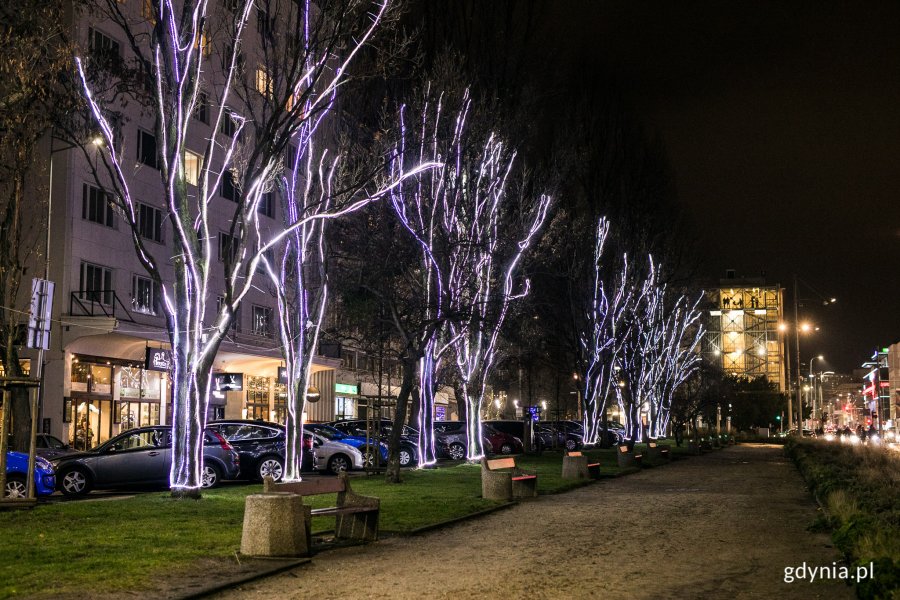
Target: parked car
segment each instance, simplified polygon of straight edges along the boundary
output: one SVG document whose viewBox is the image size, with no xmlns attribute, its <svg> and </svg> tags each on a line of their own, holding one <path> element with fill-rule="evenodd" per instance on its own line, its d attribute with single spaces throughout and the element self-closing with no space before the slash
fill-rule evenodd
<svg viewBox="0 0 900 600">
<path fill-rule="evenodd" d="M 345 443 L 329 440 L 320 435 L 312 434 L 315 451 L 317 471 L 325 471 L 335 474 L 344 471 L 364 469 L 365 461 L 362 453 L 356 448 Z"/>
<path fill-rule="evenodd" d="M 556 437 L 556 446 L 565 448 L 568 451 L 574 451 L 580 448 L 584 445 L 584 433 L 583 426 L 580 422 L 568 420 L 561 420 L 559 421 L 540 421 L 535 424 L 535 432 L 540 435 L 540 440 L 541 448 L 551 447 L 546 442 L 553 442 L 553 434 L 555 431 Z M 616 443 L 617 437 L 614 433 L 609 435 L 610 444 Z"/>
<path fill-rule="evenodd" d="M 11 451 L 6 452 L 6 483 L 3 497 L 10 498 L 27 498 L 28 454 Z M 36 455 L 34 470 L 35 496 L 46 496 L 53 493 L 56 485 L 54 468 L 48 460 Z"/>
<path fill-rule="evenodd" d="M 462 460 L 466 458 L 468 441 L 466 423 L 462 421 L 434 421 L 436 454 L 438 458 L 447 458 L 453 460 Z M 482 444 L 486 454 L 494 454 L 490 440 L 487 436 L 482 435 Z"/>
<path fill-rule="evenodd" d="M 47 434 L 38 434 L 36 437 L 36 453 L 44 458 L 50 460 L 77 452 L 68 444 L 63 442 L 54 436 Z"/>
<path fill-rule="evenodd" d="M 494 427 L 494 422 L 486 422 L 482 422 L 482 432 L 488 439 L 492 448 L 494 453 L 501 454 L 515 454 L 524 452 L 524 447 L 521 438 L 502 431 Z"/>
<path fill-rule="evenodd" d="M 408 426 L 404 426 L 401 435 L 401 440 L 399 452 L 400 456 L 400 463 L 401 467 L 414 466 L 418 461 L 417 442 L 418 436 L 418 431 Z M 366 439 L 367 423 L 365 419 L 335 421 L 327 424 L 346 434 Z M 386 444 L 393 429 L 393 424 L 390 420 L 382 419 L 380 423 L 382 441 Z"/>
<path fill-rule="evenodd" d="M 286 446 L 286 436 L 284 426 L 278 424 L 252 420 L 221 420 L 209 423 L 208 428 L 222 435 L 234 448 L 240 456 L 240 479 L 262 480 L 266 476 L 270 476 L 276 481 L 280 481 L 284 473 Z M 315 463 L 312 437 L 305 437 L 302 458 L 301 471 L 313 472 Z"/>
<path fill-rule="evenodd" d="M 66 496 L 82 496 L 94 489 L 109 489 L 139 485 L 168 485 L 172 457 L 171 438 L 171 426 L 153 426 L 128 430 L 93 449 L 62 457 L 53 461 L 57 474 L 57 486 Z M 203 462 L 202 487 L 207 488 L 217 485 L 224 479 L 236 479 L 240 470 L 239 455 L 225 438 L 215 431 L 206 428 L 203 435 Z"/>
<path fill-rule="evenodd" d="M 305 423 L 303 429 L 319 435 L 329 440 L 344 443 L 352 446 L 358 449 L 363 455 L 367 465 L 372 465 L 374 462 L 374 452 L 369 450 L 369 446 L 375 442 L 372 440 L 367 440 L 365 436 L 350 435 L 329 425 L 318 423 Z M 382 464 L 386 464 L 388 457 L 388 445 L 380 441 L 378 445 L 381 458 Z"/>
</svg>

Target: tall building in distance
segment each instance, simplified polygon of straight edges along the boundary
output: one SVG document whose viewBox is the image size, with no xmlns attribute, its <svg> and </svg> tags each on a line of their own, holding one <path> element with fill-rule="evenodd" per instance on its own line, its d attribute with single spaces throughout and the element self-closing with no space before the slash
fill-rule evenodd
<svg viewBox="0 0 900 600">
<path fill-rule="evenodd" d="M 776 383 L 781 391 L 786 390 L 784 337 L 779 325 L 783 322 L 783 289 L 778 285 L 767 285 L 763 278 L 738 278 L 729 269 L 725 279 L 719 280 L 718 287 L 706 287 L 705 325 L 706 331 L 701 350 L 705 360 L 732 375 L 749 378 L 766 376 L 770 382 Z"/>
</svg>

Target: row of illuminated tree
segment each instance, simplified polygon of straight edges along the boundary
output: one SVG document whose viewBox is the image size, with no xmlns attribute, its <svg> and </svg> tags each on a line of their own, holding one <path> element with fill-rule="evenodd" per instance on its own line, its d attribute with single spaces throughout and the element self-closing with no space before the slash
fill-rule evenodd
<svg viewBox="0 0 900 600">
<path fill-rule="evenodd" d="M 105 141 L 94 173 L 109 186 L 130 230 L 139 261 L 161 290 L 173 361 L 173 459 L 169 482 L 175 495 L 196 495 L 202 483 L 202 440 L 215 356 L 248 292 L 264 278 L 277 296 L 280 344 L 287 367 L 286 480 L 300 479 L 303 415 L 311 369 L 330 299 L 328 228 L 375 204 L 387 207 L 415 250 L 407 288 L 421 307 L 416 327 L 403 327 L 404 315 L 392 308 L 389 317 L 398 324 L 404 361 L 404 385 L 395 419 L 403 420 L 407 397 L 415 397 L 421 465 L 433 462 L 436 454 L 433 424 L 435 393 L 449 372 L 466 416 L 470 460 L 483 455 L 480 419 L 485 392 L 497 360 L 501 332 L 513 305 L 530 292 L 522 267 L 539 238 L 552 204 L 545 184 L 530 178 L 509 142 L 491 128 L 472 124 L 472 101 L 465 85 L 445 90 L 427 85 L 389 111 L 385 133 L 360 144 L 339 144 L 340 89 L 349 83 L 359 62 L 372 66 L 372 44 L 393 17 L 388 0 L 338 0 L 333 2 L 237 0 L 218 6 L 203 0 L 151 0 L 149 14 L 131 14 L 133 6 L 102 0 L 96 8 L 127 35 L 128 51 L 120 74 L 142 84 L 144 106 L 155 122 L 161 199 L 172 231 L 172 256 L 161 257 L 141 238 L 134 178 L 112 115 L 121 103 L 119 88 L 107 84 L 88 59 L 75 58 L 81 89 Z M 596 443 L 606 403 L 615 400 L 625 416 L 631 443 L 645 435 L 640 414 L 650 415 L 645 434 L 655 438 L 666 432 L 673 392 L 697 364 L 697 303 L 668 291 L 651 257 L 642 269 L 631 268 L 626 257 L 607 265 L 604 250 L 610 224 L 600 218 L 594 239 L 593 292 L 581 332 L 586 442 Z M 229 242 L 224 259 L 224 289 L 218 289 L 216 230 L 222 205 L 216 194 L 227 177 L 240 192 L 227 218 Z M 185 162 L 187 147 L 198 135 L 193 117 L 201 108 L 213 117 L 198 164 Z M 282 217 L 276 228 L 258 218 L 260 204 L 276 190 L 282 200 Z M 162 262 L 171 260 L 174 277 L 163 276 Z M 390 463 L 398 468 L 395 438 Z"/>
</svg>

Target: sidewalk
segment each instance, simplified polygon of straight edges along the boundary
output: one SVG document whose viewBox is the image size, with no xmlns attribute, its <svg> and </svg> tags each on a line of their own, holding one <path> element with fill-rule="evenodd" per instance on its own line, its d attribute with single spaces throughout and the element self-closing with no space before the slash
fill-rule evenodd
<svg viewBox="0 0 900 600">
<path fill-rule="evenodd" d="M 620 597 L 635 598 L 852 598 L 852 589 L 839 581 L 784 583 L 785 566 L 832 566 L 839 558 L 826 536 L 805 531 L 816 515 L 816 507 L 794 467 L 781 456 L 781 447 L 739 446 L 632 476 L 604 481 L 564 494 L 543 497 L 462 525 L 412 537 L 395 537 L 364 547 L 347 548 L 317 555 L 309 565 L 215 596 L 224 599 L 249 598 L 476 598 L 515 599 Z"/>
</svg>

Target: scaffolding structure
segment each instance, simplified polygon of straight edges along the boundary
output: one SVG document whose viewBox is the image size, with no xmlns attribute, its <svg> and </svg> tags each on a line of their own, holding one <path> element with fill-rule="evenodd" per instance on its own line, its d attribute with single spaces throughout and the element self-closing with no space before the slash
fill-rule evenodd
<svg viewBox="0 0 900 600">
<path fill-rule="evenodd" d="M 784 335 L 779 326 L 783 320 L 783 296 L 781 286 L 741 285 L 735 280 L 729 286 L 707 291 L 708 309 L 706 321 L 706 333 L 702 346 L 703 358 L 729 374 L 750 379 L 766 376 L 770 382 L 776 383 L 781 391 L 785 391 Z"/>
</svg>

